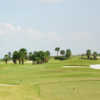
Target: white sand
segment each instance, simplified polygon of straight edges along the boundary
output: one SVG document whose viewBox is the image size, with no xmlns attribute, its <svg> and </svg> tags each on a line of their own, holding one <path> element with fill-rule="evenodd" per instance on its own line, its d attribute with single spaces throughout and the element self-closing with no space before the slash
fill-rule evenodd
<svg viewBox="0 0 100 100">
<path fill-rule="evenodd" d="M 100 64 L 96 65 L 90 65 L 90 68 L 95 69 L 100 69 Z"/>
</svg>

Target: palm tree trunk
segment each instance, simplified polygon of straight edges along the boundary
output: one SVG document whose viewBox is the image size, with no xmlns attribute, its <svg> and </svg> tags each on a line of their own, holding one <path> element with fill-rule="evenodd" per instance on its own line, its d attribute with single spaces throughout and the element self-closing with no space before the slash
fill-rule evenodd
<svg viewBox="0 0 100 100">
<path fill-rule="evenodd" d="M 57 50 L 57 55 L 58 57 L 58 53 L 59 53 Z"/>
<path fill-rule="evenodd" d="M 19 58 L 19 64 L 21 64 L 21 60 Z"/>
<path fill-rule="evenodd" d="M 24 64 L 24 59 L 22 59 L 22 64 Z"/>
<path fill-rule="evenodd" d="M 7 65 L 7 60 L 5 61 L 6 63 Z"/>
<path fill-rule="evenodd" d="M 88 59 L 90 59 L 90 56 L 88 56 Z"/>
</svg>

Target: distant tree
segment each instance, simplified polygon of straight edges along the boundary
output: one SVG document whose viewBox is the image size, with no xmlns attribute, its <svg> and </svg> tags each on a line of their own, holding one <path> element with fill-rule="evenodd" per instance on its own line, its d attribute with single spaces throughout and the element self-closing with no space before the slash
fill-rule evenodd
<svg viewBox="0 0 100 100">
<path fill-rule="evenodd" d="M 18 52 L 18 59 L 20 65 L 21 63 L 21 54 L 19 50 Z"/>
<path fill-rule="evenodd" d="M 65 54 L 65 50 L 61 50 L 60 53 L 63 57 Z"/>
<path fill-rule="evenodd" d="M 32 58 L 35 63 L 39 64 L 43 62 L 44 58 L 44 56 L 42 51 L 37 51 L 39 52 L 35 51 Z"/>
<path fill-rule="evenodd" d="M 50 52 L 49 51 L 43 52 L 45 51 L 37 51 L 39 52 L 34 52 L 32 55 L 32 62 L 35 63 L 40 64 L 48 62 L 49 56 L 50 56 Z"/>
<path fill-rule="evenodd" d="M 60 49 L 59 47 L 56 47 L 55 50 L 57 52 L 57 56 L 58 56 Z"/>
<path fill-rule="evenodd" d="M 7 65 L 9 58 L 9 56 L 7 54 L 5 55 L 4 56 L 4 60 Z"/>
<path fill-rule="evenodd" d="M 72 53 L 70 49 L 67 49 L 66 52 L 66 57 L 69 58 L 71 57 Z"/>
<path fill-rule="evenodd" d="M 33 65 L 36 61 L 36 57 L 35 54 L 32 54 L 32 59 L 31 57 L 32 63 Z"/>
<path fill-rule="evenodd" d="M 19 60 L 20 60 L 23 65 L 24 63 L 24 61 L 27 56 L 27 50 L 24 48 L 23 48 L 19 50 Z"/>
<path fill-rule="evenodd" d="M 48 55 L 46 56 L 50 56 L 50 51 L 46 51 L 45 53 Z"/>
<path fill-rule="evenodd" d="M 89 60 L 91 55 L 91 50 L 89 48 L 86 52 L 86 54 L 88 58 Z"/>
<path fill-rule="evenodd" d="M 17 65 L 18 55 L 18 51 L 14 51 L 13 54 L 12 59 L 15 65 L 16 63 Z"/>
<path fill-rule="evenodd" d="M 45 63 L 48 62 L 50 55 L 50 51 L 46 51 L 45 53 L 44 51 L 44 61 Z"/>
<path fill-rule="evenodd" d="M 97 58 L 97 52 L 93 52 L 93 57 L 95 61 Z"/>
<path fill-rule="evenodd" d="M 36 59 L 37 64 L 42 64 L 42 59 L 39 57 L 34 58 Z"/>
<path fill-rule="evenodd" d="M 32 60 L 32 54 L 33 56 L 32 52 L 29 52 L 28 59 L 31 60 Z"/>
<path fill-rule="evenodd" d="M 37 58 L 36 56 L 37 64 L 44 63 L 45 59 L 45 55 L 43 51 L 39 51 L 38 53 L 37 51 Z"/>
<path fill-rule="evenodd" d="M 10 61 L 11 59 L 11 52 L 8 52 L 8 55 Z"/>
</svg>

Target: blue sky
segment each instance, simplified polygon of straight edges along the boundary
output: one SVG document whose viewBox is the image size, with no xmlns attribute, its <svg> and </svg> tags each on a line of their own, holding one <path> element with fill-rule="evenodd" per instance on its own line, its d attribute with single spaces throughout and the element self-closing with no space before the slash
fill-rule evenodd
<svg viewBox="0 0 100 100">
<path fill-rule="evenodd" d="M 96 50 L 100 52 L 100 47 L 99 45 L 100 41 L 99 36 L 100 38 L 100 8 L 99 3 L 100 5 L 100 0 L 0 0 L 0 55 L 1 55 L 7 52 L 24 47 L 31 51 L 42 49 L 45 50 L 49 49 L 50 50 L 54 53 L 54 48 L 57 46 L 61 47 L 61 49 L 64 49 L 71 48 L 74 54 L 85 52 L 85 50 L 89 48 L 93 50 Z"/>
</svg>

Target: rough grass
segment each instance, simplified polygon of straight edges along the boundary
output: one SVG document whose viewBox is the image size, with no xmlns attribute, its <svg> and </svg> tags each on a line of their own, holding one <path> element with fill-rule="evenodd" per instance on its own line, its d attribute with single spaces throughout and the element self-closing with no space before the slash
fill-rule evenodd
<svg viewBox="0 0 100 100">
<path fill-rule="evenodd" d="M 13 86 L 0 86 L 0 100 L 82 100 L 99 100 L 100 98 L 100 70 L 94 70 L 89 68 L 88 66 L 91 64 L 96 64 L 100 63 L 100 60 L 95 60 L 97 61 L 91 60 L 92 61 L 78 59 L 80 58 L 78 57 L 74 57 L 69 60 L 64 61 L 60 61 L 52 59 L 50 61 L 48 64 L 33 65 L 29 64 L 21 65 L 7 64 L 9 65 L 3 64 L 1 64 L 0 67 L 0 84 L 4 84 L 11 85 Z M 76 66 L 74 65 L 87 66 L 84 68 L 66 68 L 62 67 L 65 65 L 69 65 Z"/>
</svg>

